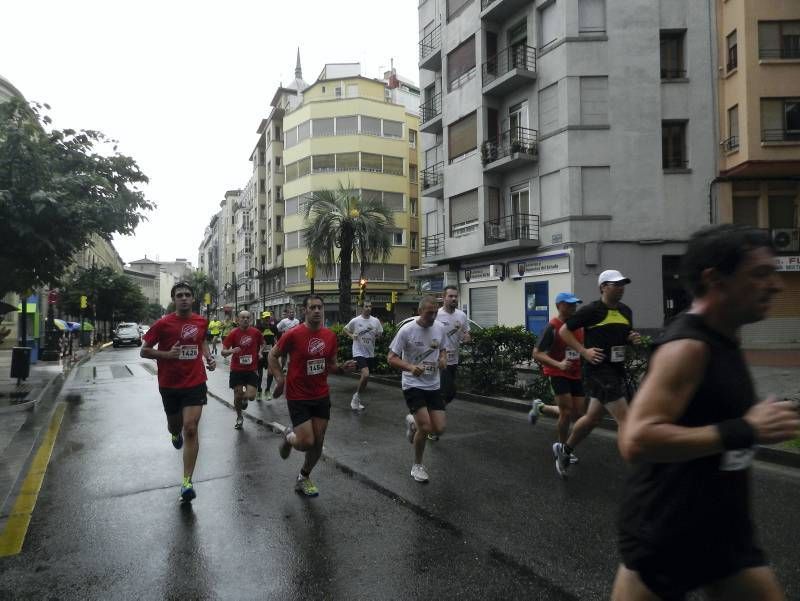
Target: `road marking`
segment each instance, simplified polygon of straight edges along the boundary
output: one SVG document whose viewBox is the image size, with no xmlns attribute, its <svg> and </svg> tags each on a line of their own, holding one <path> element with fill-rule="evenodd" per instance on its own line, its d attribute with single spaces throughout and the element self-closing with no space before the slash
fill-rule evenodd
<svg viewBox="0 0 800 601">
<path fill-rule="evenodd" d="M 59 403 L 56 407 L 48 428 L 41 445 L 35 455 L 7 521 L 6 525 L 0 536 L 0 557 L 15 555 L 21 552 L 26 534 L 44 477 L 60 427 L 66 407 L 66 403 Z"/>
</svg>

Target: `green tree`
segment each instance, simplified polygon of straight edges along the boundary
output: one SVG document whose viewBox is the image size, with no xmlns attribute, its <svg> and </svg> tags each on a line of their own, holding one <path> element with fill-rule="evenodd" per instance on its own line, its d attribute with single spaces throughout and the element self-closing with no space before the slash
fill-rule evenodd
<svg viewBox="0 0 800 601">
<path fill-rule="evenodd" d="M 192 285 L 194 292 L 195 300 L 193 304 L 193 310 L 198 313 L 203 313 L 205 310 L 204 300 L 205 294 L 209 294 L 212 300 L 216 297 L 218 292 L 216 286 L 206 273 L 201 270 L 195 270 L 191 275 L 188 282 Z"/>
<path fill-rule="evenodd" d="M 48 105 L 27 105 L 24 100 L 14 98 L 0 105 L 0 237 L 3 247 L 0 257 L 0 297 L 9 292 L 21 292 L 58 281 L 70 266 L 74 253 L 85 247 L 95 233 L 107 240 L 115 233 L 132 234 L 146 211 L 155 208 L 137 187 L 149 181 L 133 159 L 118 153 L 116 143 L 95 130 L 47 129 L 51 122 L 42 112 Z"/>
<path fill-rule="evenodd" d="M 138 286 L 123 274 L 118 273 L 107 267 L 76 270 L 63 282 L 61 298 L 61 308 L 67 315 L 76 316 L 80 314 L 80 295 L 87 296 L 88 306 L 84 311 L 84 316 L 94 316 L 99 320 L 115 323 L 122 321 L 142 321 L 147 315 L 147 301 Z"/>
<path fill-rule="evenodd" d="M 145 309 L 145 320 L 151 322 L 158 320 L 164 313 L 164 308 L 158 303 L 148 303 Z"/>
<path fill-rule="evenodd" d="M 313 193 L 309 198 L 305 210 L 305 217 L 309 224 L 305 237 L 309 254 L 320 268 L 330 275 L 337 263 L 341 266 L 338 280 L 339 298 L 339 319 L 344 322 L 351 317 L 352 263 L 354 259 L 360 263 L 360 276 L 364 277 L 370 264 L 388 261 L 391 254 L 390 230 L 394 225 L 392 211 L 378 200 L 360 198 L 356 192 L 340 184 L 338 190 L 325 189 Z"/>
</svg>

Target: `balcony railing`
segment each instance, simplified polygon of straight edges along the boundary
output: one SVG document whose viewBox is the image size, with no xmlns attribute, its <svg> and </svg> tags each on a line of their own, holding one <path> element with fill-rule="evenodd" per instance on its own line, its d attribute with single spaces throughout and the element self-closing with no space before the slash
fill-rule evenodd
<svg viewBox="0 0 800 601">
<path fill-rule="evenodd" d="M 488 6 L 494 2 L 496 0 L 481 0 L 481 11 L 485 10 Z"/>
<path fill-rule="evenodd" d="M 503 49 L 483 63 L 482 68 L 482 79 L 483 87 L 514 69 L 521 69 L 532 72 L 536 72 L 536 48 L 529 46 L 520 44 Z"/>
<path fill-rule="evenodd" d="M 726 69 L 729 72 L 736 68 L 738 65 L 738 56 L 737 45 L 732 45 L 728 50 Z"/>
<path fill-rule="evenodd" d="M 422 253 L 423 257 L 438 256 L 444 254 L 444 241 L 445 243 L 444 233 L 434 234 L 436 235 L 427 236 L 422 238 Z"/>
<path fill-rule="evenodd" d="M 423 37 L 419 44 L 419 60 L 422 61 L 432 53 L 439 50 L 441 45 L 441 25 L 437 25 L 432 31 Z"/>
<path fill-rule="evenodd" d="M 730 152 L 739 149 L 739 137 L 734 135 L 722 141 L 721 144 L 724 152 Z"/>
<path fill-rule="evenodd" d="M 516 240 L 539 240 L 539 215 L 519 213 L 493 220 L 489 220 L 484 223 L 485 243 L 487 245 Z"/>
<path fill-rule="evenodd" d="M 443 174 L 444 162 L 440 162 L 421 171 L 421 182 L 423 191 L 433 187 L 438 186 L 443 184 Z"/>
<path fill-rule="evenodd" d="M 441 115 L 442 107 L 442 96 L 440 92 L 428 98 L 425 101 L 420 107 L 421 122 L 424 123 L 431 120 L 436 117 Z"/>
<path fill-rule="evenodd" d="M 800 142 L 800 130 L 772 129 L 766 129 L 762 131 L 762 142 Z"/>
<path fill-rule="evenodd" d="M 520 127 L 516 127 L 506 131 L 502 132 L 497 140 L 488 140 L 483 143 L 481 150 L 483 164 L 486 165 L 493 162 L 516 153 L 524 153 L 536 156 L 538 151 L 537 146 L 537 130 Z"/>
<path fill-rule="evenodd" d="M 759 48 L 759 59 L 800 59 L 800 47 L 794 46 L 787 47 L 774 49 L 775 48 Z"/>
</svg>

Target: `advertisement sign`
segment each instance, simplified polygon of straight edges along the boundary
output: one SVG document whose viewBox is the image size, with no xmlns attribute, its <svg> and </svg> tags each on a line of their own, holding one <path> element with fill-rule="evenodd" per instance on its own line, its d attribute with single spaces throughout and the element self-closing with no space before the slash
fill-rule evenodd
<svg viewBox="0 0 800 601">
<path fill-rule="evenodd" d="M 779 272 L 800 272 L 800 256 L 796 255 L 794 256 L 781 256 L 775 257 L 776 269 Z"/>
<path fill-rule="evenodd" d="M 568 273 L 570 270 L 570 255 L 567 253 L 556 254 L 526 259 L 517 262 L 515 269 L 512 265 L 511 273 L 518 277 L 524 277 L 537 276 L 560 273 Z"/>
</svg>

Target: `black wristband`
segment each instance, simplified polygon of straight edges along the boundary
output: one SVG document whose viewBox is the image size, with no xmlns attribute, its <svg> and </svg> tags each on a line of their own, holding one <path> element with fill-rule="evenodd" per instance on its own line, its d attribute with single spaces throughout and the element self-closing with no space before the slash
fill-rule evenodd
<svg viewBox="0 0 800 601">
<path fill-rule="evenodd" d="M 723 447 L 727 450 L 743 449 L 752 447 L 756 441 L 756 433 L 753 427 L 743 418 L 737 418 L 728 420 L 718 423 L 717 427 L 722 441 Z"/>
</svg>

